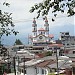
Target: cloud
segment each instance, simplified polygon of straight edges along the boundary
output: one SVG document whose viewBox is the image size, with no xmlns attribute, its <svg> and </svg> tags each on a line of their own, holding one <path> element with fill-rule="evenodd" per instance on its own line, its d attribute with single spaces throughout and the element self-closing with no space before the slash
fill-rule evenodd
<svg viewBox="0 0 75 75">
<path fill-rule="evenodd" d="M 27 37 L 28 34 L 32 34 L 32 24 L 33 18 L 37 16 L 37 13 L 36 12 L 32 13 L 29 12 L 30 8 L 36 3 L 38 3 L 44 0 L 7 0 L 6 1 L 10 3 L 10 7 L 8 7 L 1 5 L 0 6 L 3 11 L 11 12 L 12 13 L 12 17 L 15 25 L 15 29 L 19 31 L 19 34 L 16 36 L 19 38 Z M 47 17 L 48 17 L 48 21 L 50 26 L 50 33 L 56 33 L 54 34 L 59 33 L 57 31 L 61 32 L 60 31 L 62 30 L 59 29 L 63 29 L 59 27 L 63 27 L 64 29 L 62 31 L 66 31 L 66 29 L 65 28 L 69 29 L 67 31 L 74 32 L 75 33 L 75 17 L 74 16 L 70 17 L 64 17 L 67 15 L 63 14 L 62 16 L 62 13 L 58 13 L 58 16 L 56 17 L 54 22 L 51 21 L 51 20 L 53 16 L 53 15 L 50 11 L 49 14 Z M 36 22 L 39 30 L 40 27 L 43 27 L 45 22 L 43 21 L 43 17 L 40 17 L 40 18 L 36 20 Z M 70 28 L 66 28 L 69 26 L 70 27 L 69 25 L 73 26 L 72 27 L 70 30 Z M 2 4 L 4 1 L 6 0 L 1 0 L 0 0 Z M 74 26 L 74 29 L 72 29 L 73 28 Z M 13 38 L 15 38 L 14 36 Z"/>
</svg>

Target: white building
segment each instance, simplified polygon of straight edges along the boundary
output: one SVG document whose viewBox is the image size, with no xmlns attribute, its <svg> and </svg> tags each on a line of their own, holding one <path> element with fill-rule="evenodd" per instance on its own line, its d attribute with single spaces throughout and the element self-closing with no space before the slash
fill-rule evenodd
<svg viewBox="0 0 75 75">
<path fill-rule="evenodd" d="M 53 59 L 46 57 L 46 60 L 44 57 L 44 60 L 40 59 L 39 60 L 35 59 L 25 62 L 25 75 L 48 75 L 50 73 L 56 73 L 57 66 L 57 62 L 55 58 L 51 58 Z M 65 71 L 66 68 L 72 68 L 71 64 L 72 66 L 72 62 L 69 58 L 69 57 L 64 56 L 60 56 L 59 58 L 58 56 L 58 66 L 60 70 L 59 74 L 60 72 L 61 74 L 63 69 Z M 21 63 L 20 64 L 20 70 L 21 68 L 20 72 L 21 70 L 21 75 L 24 75 L 23 71 L 24 73 L 24 62 L 23 62 Z M 62 69 L 62 70 L 61 71 L 61 69 Z"/>
<path fill-rule="evenodd" d="M 40 60 L 32 59 L 32 60 L 25 62 L 25 71 L 25 75 L 37 75 L 37 71 L 36 64 L 37 64 L 44 61 L 45 60 Z M 20 72 L 21 70 L 21 75 L 23 75 L 24 73 L 24 67 L 23 69 L 24 65 L 24 62 L 23 62 L 21 63 L 20 64 L 20 70 L 21 68 Z"/>
<path fill-rule="evenodd" d="M 49 34 L 49 26 L 48 22 L 47 17 L 45 17 L 45 21 L 44 28 L 42 27 L 39 29 L 37 29 L 37 26 L 35 18 L 34 18 L 32 26 L 32 35 L 29 36 L 30 41 L 28 41 L 32 43 L 30 44 L 33 44 L 35 46 L 36 44 L 36 46 L 40 45 L 38 46 L 42 45 L 46 45 L 51 43 L 49 42 L 53 39 L 51 38 L 54 38 L 53 34 Z"/>
</svg>

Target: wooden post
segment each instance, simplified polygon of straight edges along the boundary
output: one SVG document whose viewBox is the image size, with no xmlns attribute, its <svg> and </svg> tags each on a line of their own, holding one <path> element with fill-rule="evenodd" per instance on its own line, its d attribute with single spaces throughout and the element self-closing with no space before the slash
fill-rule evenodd
<svg viewBox="0 0 75 75">
<path fill-rule="evenodd" d="M 15 75 L 16 75 L 16 68 L 15 57 L 13 57 L 14 69 L 14 71 Z"/>
<path fill-rule="evenodd" d="M 55 47 L 56 51 L 56 55 L 57 67 L 57 75 L 59 75 L 59 71 L 58 62 L 58 56 L 57 51 L 57 47 Z"/>
<path fill-rule="evenodd" d="M 18 57 L 18 72 L 19 70 L 19 55 Z"/>
<path fill-rule="evenodd" d="M 25 55 L 24 57 L 24 75 L 25 75 Z"/>
</svg>

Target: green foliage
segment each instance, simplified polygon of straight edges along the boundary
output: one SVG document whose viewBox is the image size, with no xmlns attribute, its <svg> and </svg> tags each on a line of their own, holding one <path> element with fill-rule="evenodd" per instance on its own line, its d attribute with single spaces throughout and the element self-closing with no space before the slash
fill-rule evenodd
<svg viewBox="0 0 75 75">
<path fill-rule="evenodd" d="M 6 2 L 4 2 L 3 5 L 9 6 L 10 4 Z"/>
<path fill-rule="evenodd" d="M 7 48 L 3 47 L 5 46 L 0 46 L 0 56 L 5 56 L 3 57 L 7 56 Z"/>
<path fill-rule="evenodd" d="M 23 43 L 18 39 L 17 38 L 14 45 L 23 45 Z"/>
<path fill-rule="evenodd" d="M 6 34 L 6 36 L 10 35 L 12 33 L 16 35 L 17 35 L 18 32 L 14 30 L 14 26 L 15 26 L 12 21 L 12 16 L 11 18 L 12 13 L 4 12 L 3 13 L 1 9 L 0 12 L 0 32 L 1 36 L 4 34 Z M 4 1 L 3 5 L 9 6 L 10 4 L 9 3 L 5 3 Z"/>
<path fill-rule="evenodd" d="M 55 75 L 57 74 L 51 73 L 47 74 L 50 75 Z M 58 74 L 61 75 L 65 75 L 63 74 Z"/>
<path fill-rule="evenodd" d="M 40 15 L 45 16 L 43 15 L 48 15 L 48 14 L 50 10 L 51 9 L 52 9 L 52 13 L 54 13 L 55 18 L 57 15 L 56 11 L 57 13 L 57 11 L 63 13 L 65 12 L 63 11 L 66 11 L 68 16 L 73 16 L 75 13 L 74 9 L 75 5 L 75 0 L 67 0 L 69 1 L 65 0 L 44 0 L 44 1 L 38 4 L 35 4 L 35 5 L 31 7 L 30 12 L 31 13 L 35 11 L 36 9 L 37 11 L 37 15 L 38 13 L 37 19 Z M 54 21 L 53 18 L 52 20 Z M 65 9 L 66 8 L 68 9 Z"/>
<path fill-rule="evenodd" d="M 47 57 L 48 56 L 52 56 L 52 50 L 51 52 L 49 51 L 45 53 Z"/>
</svg>

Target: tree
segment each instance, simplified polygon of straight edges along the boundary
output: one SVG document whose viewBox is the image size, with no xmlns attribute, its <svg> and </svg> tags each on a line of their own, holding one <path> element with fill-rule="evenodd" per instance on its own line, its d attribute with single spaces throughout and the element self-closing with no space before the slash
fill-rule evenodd
<svg viewBox="0 0 75 75">
<path fill-rule="evenodd" d="M 52 56 L 52 51 L 49 51 L 44 54 L 47 56 Z"/>
<path fill-rule="evenodd" d="M 0 56 L 5 56 L 3 57 L 7 56 L 7 48 L 6 48 L 2 46 L 0 46 Z"/>
<path fill-rule="evenodd" d="M 15 44 L 16 45 L 23 45 L 23 43 L 18 39 L 16 39 Z"/>
<path fill-rule="evenodd" d="M 16 35 L 17 35 L 18 32 L 14 30 L 14 26 L 15 26 L 12 21 L 12 16 L 11 18 L 12 13 L 4 12 L 1 10 L 0 11 L 0 37 L 5 34 L 6 34 L 6 36 L 10 35 L 12 33 Z M 5 5 L 9 7 L 10 4 L 5 2 L 2 4 Z"/>
<path fill-rule="evenodd" d="M 35 4 L 35 5 L 31 7 L 30 12 L 31 13 L 35 11 L 36 9 L 37 11 L 37 15 L 38 13 L 37 18 L 41 15 L 44 16 L 44 15 L 48 15 L 49 11 L 52 10 L 51 12 L 54 13 L 54 17 L 58 16 L 57 15 L 57 11 L 58 12 L 64 13 L 66 10 L 66 12 L 68 16 L 69 18 L 69 16 L 73 16 L 75 13 L 74 9 L 75 5 L 75 0 L 42 0 L 44 1 L 38 4 Z M 53 17 L 52 20 L 53 21 L 54 21 Z"/>
</svg>

